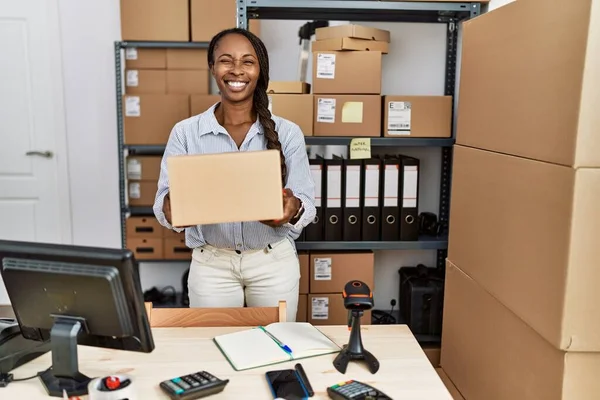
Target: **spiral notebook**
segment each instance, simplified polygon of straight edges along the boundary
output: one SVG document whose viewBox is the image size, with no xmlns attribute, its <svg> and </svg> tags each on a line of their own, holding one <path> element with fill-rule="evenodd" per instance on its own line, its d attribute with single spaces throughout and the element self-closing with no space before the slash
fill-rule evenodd
<svg viewBox="0 0 600 400">
<path fill-rule="evenodd" d="M 340 352 L 341 348 L 310 323 L 288 322 L 278 322 L 265 326 L 263 331 L 260 327 L 218 336 L 213 339 L 216 344 L 235 370 L 245 370 L 288 361 Z M 284 350 L 285 345 L 290 351 Z"/>
</svg>

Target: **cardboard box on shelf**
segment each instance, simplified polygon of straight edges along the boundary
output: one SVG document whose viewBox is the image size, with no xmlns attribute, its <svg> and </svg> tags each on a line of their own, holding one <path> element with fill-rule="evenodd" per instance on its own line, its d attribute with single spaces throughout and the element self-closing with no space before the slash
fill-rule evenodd
<svg viewBox="0 0 600 400">
<path fill-rule="evenodd" d="M 158 181 L 160 174 L 162 156 L 127 156 L 126 161 L 126 172 L 128 180 L 149 180 Z"/>
<path fill-rule="evenodd" d="M 443 370 L 442 368 L 438 367 L 435 368 L 435 369 L 439 376 L 442 381 L 450 393 L 452 397 L 453 400 L 465 400 L 454 384 L 451 380 Z"/>
<path fill-rule="evenodd" d="M 298 255 L 300 267 L 300 276 L 301 274 L 299 285 L 299 294 L 309 294 L 309 270 L 310 272 L 309 263 L 310 265 L 309 258 L 309 253 L 299 252 Z"/>
<path fill-rule="evenodd" d="M 315 29 L 315 38 L 317 41 L 335 38 L 353 38 L 386 42 L 390 43 L 390 31 L 354 24 L 343 24 L 345 25 L 332 26 Z"/>
<path fill-rule="evenodd" d="M 308 295 L 307 306 L 307 321 L 314 325 L 346 325 L 349 321 L 349 311 L 345 308 L 342 293 L 332 293 L 314 294 L 312 293 Z M 371 310 L 365 311 L 361 319 L 361 325 L 371 325 Z"/>
<path fill-rule="evenodd" d="M 272 114 L 288 120 L 298 125 L 305 136 L 313 136 L 314 104 L 313 96 L 309 94 L 269 94 L 269 107 Z"/>
<path fill-rule="evenodd" d="M 136 260 L 146 260 L 150 259 L 155 260 L 159 260 L 164 258 L 163 243 L 163 239 L 161 238 L 126 237 L 126 248 L 132 251 Z"/>
<path fill-rule="evenodd" d="M 127 190 L 128 196 L 128 204 L 132 206 L 144 206 L 148 207 L 153 206 L 157 190 L 157 181 L 129 181 Z"/>
<path fill-rule="evenodd" d="M 374 254 L 371 250 L 364 252 L 351 252 L 347 253 L 339 252 L 332 253 L 328 252 L 310 252 L 310 281 L 309 285 L 311 294 L 327 293 L 341 293 L 348 282 L 352 280 L 360 280 L 370 287 L 371 291 L 374 291 Z"/>
<path fill-rule="evenodd" d="M 448 261 L 446 267 L 444 319 L 442 339 L 441 366 L 465 399 L 505 400 L 524 399 L 561 399 L 596 400 L 600 391 L 600 352 L 563 351 L 557 348 L 543 338 L 524 321 L 508 309 L 458 265 Z M 527 281 L 532 288 L 544 280 L 540 275 L 536 281 Z M 594 287 L 597 280 L 588 285 Z M 495 258 L 492 253 L 487 259 Z"/>
<path fill-rule="evenodd" d="M 192 225 L 279 219 L 283 216 L 282 189 L 280 161 L 279 151 L 275 150 L 264 150 L 248 152 L 231 152 L 216 154 L 204 154 L 169 157 L 167 163 L 170 181 L 170 195 L 173 226 L 188 226 Z M 202 177 L 202 185 L 196 185 L 198 177 Z M 204 189 L 211 186 L 211 190 Z"/>
<path fill-rule="evenodd" d="M 133 95 L 138 94 L 167 94 L 167 78 L 165 70 L 135 69 L 127 69 L 125 72 L 125 93 Z"/>
<path fill-rule="evenodd" d="M 454 153 L 448 258 L 505 306 L 557 348 L 573 351 L 600 351 L 600 307 L 590 305 L 600 304 L 600 292 L 597 287 L 600 277 L 600 248 L 597 244 L 600 236 L 600 168 L 574 168 L 462 146 L 455 146 Z"/>
<path fill-rule="evenodd" d="M 313 132 L 314 136 L 346 136 L 381 137 L 381 97 L 378 95 L 314 95 L 314 117 Z"/>
<path fill-rule="evenodd" d="M 313 41 L 311 44 L 311 49 L 313 52 L 322 51 L 378 51 L 384 54 L 389 53 L 389 43 L 384 41 L 380 41 L 360 39 L 345 37 L 340 38 L 335 38 Z"/>
<path fill-rule="evenodd" d="M 209 68 L 207 62 L 207 49 L 197 48 L 188 49 L 168 48 L 166 54 L 166 68 L 170 70 L 208 70 Z"/>
<path fill-rule="evenodd" d="M 296 322 L 308 322 L 307 308 L 308 299 L 308 295 L 306 294 L 301 294 L 299 295 L 298 306 L 297 311 Z"/>
<path fill-rule="evenodd" d="M 205 112 L 209 108 L 213 106 L 216 103 L 221 101 L 221 95 L 190 95 L 190 110 L 192 116 Z"/>
<path fill-rule="evenodd" d="M 600 99 L 600 3 L 587 0 L 564 3 L 568 12 L 558 7 L 549 7 L 541 1 L 515 1 L 464 23 L 463 28 L 461 71 L 457 126 L 457 144 L 480 148 L 558 164 L 579 167 L 600 167 L 600 114 L 597 109 Z"/>
<path fill-rule="evenodd" d="M 166 60 L 166 49 L 162 48 L 124 48 L 125 64 L 126 69 L 165 69 L 167 65 Z"/>
<path fill-rule="evenodd" d="M 168 260 L 186 260 L 191 259 L 192 254 L 192 250 L 187 246 L 185 241 L 185 237 L 181 238 L 164 238 L 164 258 Z"/>
<path fill-rule="evenodd" d="M 189 0 L 120 0 L 121 32 L 121 38 L 125 41 L 190 41 Z"/>
<path fill-rule="evenodd" d="M 271 94 L 310 94 L 311 86 L 308 82 L 294 81 L 269 81 L 267 92 Z"/>
<path fill-rule="evenodd" d="M 189 95 L 169 94 L 144 94 L 142 95 L 124 95 L 123 100 L 124 130 L 124 144 L 165 144 L 175 124 L 180 121 L 190 117 L 189 107 Z"/>
<path fill-rule="evenodd" d="M 415 96 L 385 95 L 383 99 L 384 116 L 383 121 L 383 128 L 384 136 L 389 137 L 397 137 L 401 136 L 443 138 L 447 138 L 451 137 L 452 131 L 452 96 Z"/>
<path fill-rule="evenodd" d="M 377 51 L 320 51 L 313 52 L 312 83 L 313 94 L 381 94 L 382 69 L 382 53 Z"/>
<path fill-rule="evenodd" d="M 235 1 L 226 1 L 200 0 L 192 0 L 190 5 L 191 27 L 191 37 L 193 42 L 210 42 L 213 36 L 223 30 L 236 27 L 237 6 Z M 260 37 L 260 21 L 255 19 L 249 19 L 249 31 Z"/>
<path fill-rule="evenodd" d="M 163 228 L 154 216 L 145 217 L 147 216 L 143 216 L 141 217 L 130 217 L 126 219 L 126 233 L 127 237 L 154 238 L 163 238 Z"/>
<path fill-rule="evenodd" d="M 209 74 L 208 70 L 166 70 L 167 82 L 167 94 L 209 94 L 210 90 Z"/>
</svg>

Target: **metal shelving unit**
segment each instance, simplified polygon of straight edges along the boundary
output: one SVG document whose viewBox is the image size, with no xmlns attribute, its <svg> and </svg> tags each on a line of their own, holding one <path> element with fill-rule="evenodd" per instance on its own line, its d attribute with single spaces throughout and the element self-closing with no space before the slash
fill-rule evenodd
<svg viewBox="0 0 600 400">
<path fill-rule="evenodd" d="M 360 22 L 402 22 L 441 23 L 447 25 L 445 79 L 445 95 L 454 97 L 457 70 L 456 69 L 458 30 L 457 23 L 478 16 L 481 12 L 481 4 L 477 2 L 433 2 L 340 0 L 237 0 L 237 27 L 248 28 L 248 19 L 307 20 L 326 20 Z M 453 122 L 452 139 L 384 138 L 371 138 L 371 144 L 378 146 L 408 146 L 441 147 L 442 154 L 438 219 L 442 225 L 441 235 L 447 237 L 449 219 L 452 159 L 455 134 Z M 443 240 L 419 241 L 420 247 L 411 247 L 405 242 L 399 242 L 394 249 L 437 249 L 437 267 L 443 268 L 447 254 L 447 239 Z M 334 138 L 327 138 L 321 144 L 349 144 L 348 139 Z M 381 249 L 385 242 L 370 242 L 371 249 Z M 326 242 L 313 245 L 323 246 L 327 249 L 331 249 Z M 299 242 L 299 249 L 303 245 Z"/>
<path fill-rule="evenodd" d="M 348 20 L 354 22 L 407 22 L 440 23 L 447 25 L 447 35 L 445 81 L 445 95 L 453 96 L 455 92 L 458 22 L 480 15 L 482 5 L 477 2 L 419 2 L 346 0 L 237 0 L 237 27 L 248 28 L 248 19 L 309 20 L 321 19 L 330 20 Z M 375 137 L 370 138 L 372 147 L 428 147 L 441 148 L 442 160 L 440 186 L 440 197 L 438 217 L 443 225 L 441 237 L 434 238 L 424 237 L 412 242 L 297 242 L 298 250 L 437 250 L 437 266 L 443 268 L 447 252 L 447 240 L 450 194 L 452 155 L 455 134 L 450 138 L 397 138 Z M 152 216 L 153 212 L 151 207 L 128 207 L 126 200 L 125 160 L 126 154 L 147 155 L 163 155 L 165 145 L 124 145 L 122 94 L 122 50 L 129 48 L 208 48 L 208 42 L 115 42 L 115 57 L 120 195 L 122 238 L 122 246 L 126 246 L 125 222 L 128 215 L 135 216 Z M 306 137 L 306 145 L 350 145 L 351 137 L 313 137 Z"/>
</svg>

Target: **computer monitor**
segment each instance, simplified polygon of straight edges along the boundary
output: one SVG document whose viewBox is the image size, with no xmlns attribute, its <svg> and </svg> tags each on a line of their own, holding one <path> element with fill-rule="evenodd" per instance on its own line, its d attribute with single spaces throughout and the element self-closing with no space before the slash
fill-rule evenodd
<svg viewBox="0 0 600 400">
<path fill-rule="evenodd" d="M 90 378 L 81 373 L 78 367 L 77 344 L 91 346 L 149 353 L 155 348 L 144 304 L 137 263 L 131 251 L 127 250 L 11 241 L 0 241 L 0 272 L 22 334 L 27 339 L 42 341 L 50 339 L 52 356 L 52 367 L 40 373 L 40 379 L 50 396 L 63 397 L 63 389 L 69 396 L 86 395 Z"/>
</svg>

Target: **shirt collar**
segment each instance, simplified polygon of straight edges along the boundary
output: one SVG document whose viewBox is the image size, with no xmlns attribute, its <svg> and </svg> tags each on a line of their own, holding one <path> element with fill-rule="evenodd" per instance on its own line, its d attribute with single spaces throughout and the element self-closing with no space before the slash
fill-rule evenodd
<svg viewBox="0 0 600 400">
<path fill-rule="evenodd" d="M 204 112 L 199 115 L 199 135 L 201 136 L 212 133 L 216 136 L 220 133 L 227 134 L 225 128 L 220 125 L 214 114 L 214 110 L 220 102 L 217 102 Z M 261 123 L 257 120 L 251 127 L 248 133 L 250 135 L 257 134 L 264 135 L 264 129 Z"/>
</svg>

